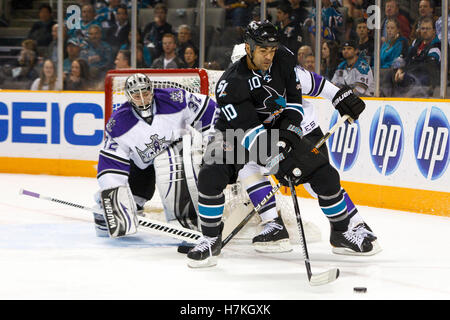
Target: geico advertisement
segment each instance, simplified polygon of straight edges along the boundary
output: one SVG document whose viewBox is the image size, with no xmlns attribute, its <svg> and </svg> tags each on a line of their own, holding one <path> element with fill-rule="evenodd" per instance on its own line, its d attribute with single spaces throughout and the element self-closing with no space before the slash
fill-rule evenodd
<svg viewBox="0 0 450 320">
<path fill-rule="evenodd" d="M 351 124 L 345 124 L 329 139 L 328 146 L 331 162 L 339 170 L 342 180 L 349 181 L 446 192 L 450 191 L 449 181 L 450 175 L 448 168 L 450 143 L 449 134 L 450 102 L 425 101 L 365 100 L 366 108 L 358 120 Z M 320 99 L 311 99 L 312 103 L 317 106 L 319 121 L 324 132 L 336 123 L 338 112 L 333 110 L 330 102 Z"/>
<path fill-rule="evenodd" d="M 0 92 L 0 157 L 17 157 L 55 159 L 97 160 L 98 152 L 103 139 L 104 115 L 104 95 L 100 93 L 27 92 Z"/>
</svg>

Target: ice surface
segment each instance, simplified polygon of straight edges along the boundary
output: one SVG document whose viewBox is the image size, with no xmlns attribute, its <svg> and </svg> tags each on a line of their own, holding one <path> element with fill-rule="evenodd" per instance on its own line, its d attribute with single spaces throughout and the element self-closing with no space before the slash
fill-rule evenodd
<svg viewBox="0 0 450 320">
<path fill-rule="evenodd" d="M 342 273 L 334 283 L 314 288 L 308 284 L 300 247 L 289 253 L 277 254 L 262 254 L 255 252 L 249 244 L 229 243 L 222 253 L 217 267 L 205 269 L 189 269 L 184 255 L 177 253 L 176 246 L 180 241 L 166 237 L 143 234 L 121 239 L 96 238 L 90 212 L 42 200 L 19 195 L 20 188 L 88 206 L 94 206 L 93 195 L 98 188 L 94 178 L 61 177 L 42 175 L 0 174 L 0 299 L 191 299 L 195 300 L 224 299 L 284 299 L 450 299 L 450 218 L 360 206 L 360 213 L 378 236 L 383 251 L 377 255 L 369 257 L 341 256 L 332 254 L 328 240 L 330 226 L 313 199 L 298 199 L 303 219 L 311 221 L 320 227 L 323 241 L 308 245 L 313 274 L 337 266 Z M 367 287 L 367 294 L 353 294 L 353 287 Z M 189 288 L 188 292 L 179 288 Z"/>
</svg>

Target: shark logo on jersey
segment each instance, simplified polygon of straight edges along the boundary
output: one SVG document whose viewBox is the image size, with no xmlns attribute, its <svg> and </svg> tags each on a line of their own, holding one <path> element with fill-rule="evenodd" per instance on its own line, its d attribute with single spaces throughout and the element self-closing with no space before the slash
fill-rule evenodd
<svg viewBox="0 0 450 320">
<path fill-rule="evenodd" d="M 359 153 L 361 136 L 359 123 L 358 120 L 350 124 L 346 123 L 338 128 L 336 132 L 330 138 L 329 147 L 331 160 L 337 169 L 343 171 L 347 171 L 351 169 L 356 162 Z M 336 123 L 339 117 L 338 111 L 334 111 L 330 123 L 330 128 Z"/>
<path fill-rule="evenodd" d="M 450 126 L 447 118 L 442 110 L 433 106 L 433 107 L 425 109 L 420 116 L 416 126 L 414 138 L 414 147 L 416 162 L 422 175 L 428 180 L 435 180 L 441 177 L 446 170 L 449 162 L 449 151 L 450 147 L 449 132 Z"/>
<path fill-rule="evenodd" d="M 404 148 L 404 132 L 402 122 L 399 114 L 392 106 L 386 105 L 377 109 L 371 124 L 369 141 L 371 153 L 372 161 L 378 172 L 385 176 L 392 174 L 397 168 L 401 161 Z"/>
<path fill-rule="evenodd" d="M 184 101 L 183 92 L 180 90 L 176 90 L 178 91 L 172 91 L 170 94 L 170 99 L 175 102 L 183 103 Z"/>
<path fill-rule="evenodd" d="M 263 85 L 262 87 L 270 94 L 263 102 L 264 107 L 256 108 L 257 113 L 267 114 L 268 116 L 264 121 L 264 123 L 270 123 L 276 120 L 280 114 L 286 106 L 286 101 L 283 96 L 282 96 L 274 89 L 272 87 Z"/>
<path fill-rule="evenodd" d="M 157 155 L 163 151 L 169 146 L 171 142 L 162 138 L 160 140 L 158 136 L 159 135 L 155 134 L 150 137 L 150 143 L 145 143 L 146 147 L 144 150 L 140 150 L 137 146 L 136 150 L 141 159 L 144 163 L 148 163 L 152 161 Z"/>
</svg>

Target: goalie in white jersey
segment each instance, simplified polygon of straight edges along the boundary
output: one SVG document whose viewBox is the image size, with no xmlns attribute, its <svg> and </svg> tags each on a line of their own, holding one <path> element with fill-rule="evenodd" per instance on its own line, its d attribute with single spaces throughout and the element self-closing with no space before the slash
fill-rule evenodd
<svg viewBox="0 0 450 320">
<path fill-rule="evenodd" d="M 191 93 L 178 88 L 154 89 L 151 81 L 146 75 L 137 73 L 127 78 L 125 85 L 125 94 L 128 100 L 113 113 L 106 126 L 104 146 L 100 149 L 97 178 L 101 190 L 96 195 L 96 201 L 104 209 L 105 215 L 94 214 L 97 235 L 116 237 L 135 233 L 137 229 L 136 209 L 142 209 L 145 203 L 152 198 L 157 186 L 162 199 L 167 221 L 178 220 L 183 227 L 194 229 L 198 226 L 194 200 L 198 196 L 189 194 L 197 188 L 187 188 L 197 169 L 193 164 L 191 151 L 184 158 L 181 139 L 191 131 L 206 132 L 211 126 L 216 110 L 216 103 L 206 95 Z M 118 220 L 111 224 L 108 210 L 112 211 Z"/>
<path fill-rule="evenodd" d="M 198 173 L 202 158 L 202 134 L 207 135 L 216 118 L 216 102 L 205 95 L 186 92 L 182 89 L 169 88 L 165 89 L 153 89 L 151 81 L 145 74 L 136 74 L 129 77 L 126 81 L 124 90 L 128 101 L 123 104 L 111 117 L 106 126 L 104 146 L 100 151 L 97 178 L 101 190 L 96 194 L 96 202 L 103 208 L 104 214 L 94 214 L 97 235 L 114 237 L 132 234 L 137 231 L 136 209 L 142 209 L 145 203 L 153 197 L 156 185 L 160 194 L 167 222 L 176 220 L 184 227 L 198 230 L 197 221 L 198 198 L 197 181 Z M 253 174 L 261 169 L 254 164 L 249 164 L 238 173 L 243 186 L 247 191 L 251 202 L 256 205 L 261 201 L 260 194 L 272 188 L 264 176 Z M 263 239 L 255 244 L 258 251 L 281 252 L 292 250 L 287 235 L 279 241 L 267 241 Z M 261 219 L 267 222 L 279 216 L 274 199 L 259 210 Z M 247 214 L 252 209 L 242 204 L 244 208 L 240 214 Z M 186 137 L 198 141 L 183 143 Z M 229 214 L 234 216 L 234 221 L 241 219 L 233 212 Z M 266 224 L 264 230 L 271 228 L 271 224 Z M 110 217 L 115 217 L 113 224 Z"/>
</svg>

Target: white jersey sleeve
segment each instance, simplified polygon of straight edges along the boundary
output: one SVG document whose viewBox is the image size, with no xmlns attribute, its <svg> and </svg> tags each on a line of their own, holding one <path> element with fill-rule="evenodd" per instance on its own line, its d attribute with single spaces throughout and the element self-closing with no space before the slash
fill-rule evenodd
<svg viewBox="0 0 450 320">
<path fill-rule="evenodd" d="M 196 93 L 192 93 L 186 92 L 186 120 L 187 124 L 191 126 L 200 132 L 204 133 L 208 131 L 213 125 L 217 118 L 217 114 L 218 109 L 216 103 L 213 99 L 206 95 Z"/>
<path fill-rule="evenodd" d="M 296 76 L 300 83 L 302 88 L 302 94 L 307 96 L 316 97 L 321 97 L 331 101 L 339 90 L 339 88 L 335 85 L 326 79 L 322 76 L 304 69 L 298 65 L 295 69 Z"/>
</svg>

